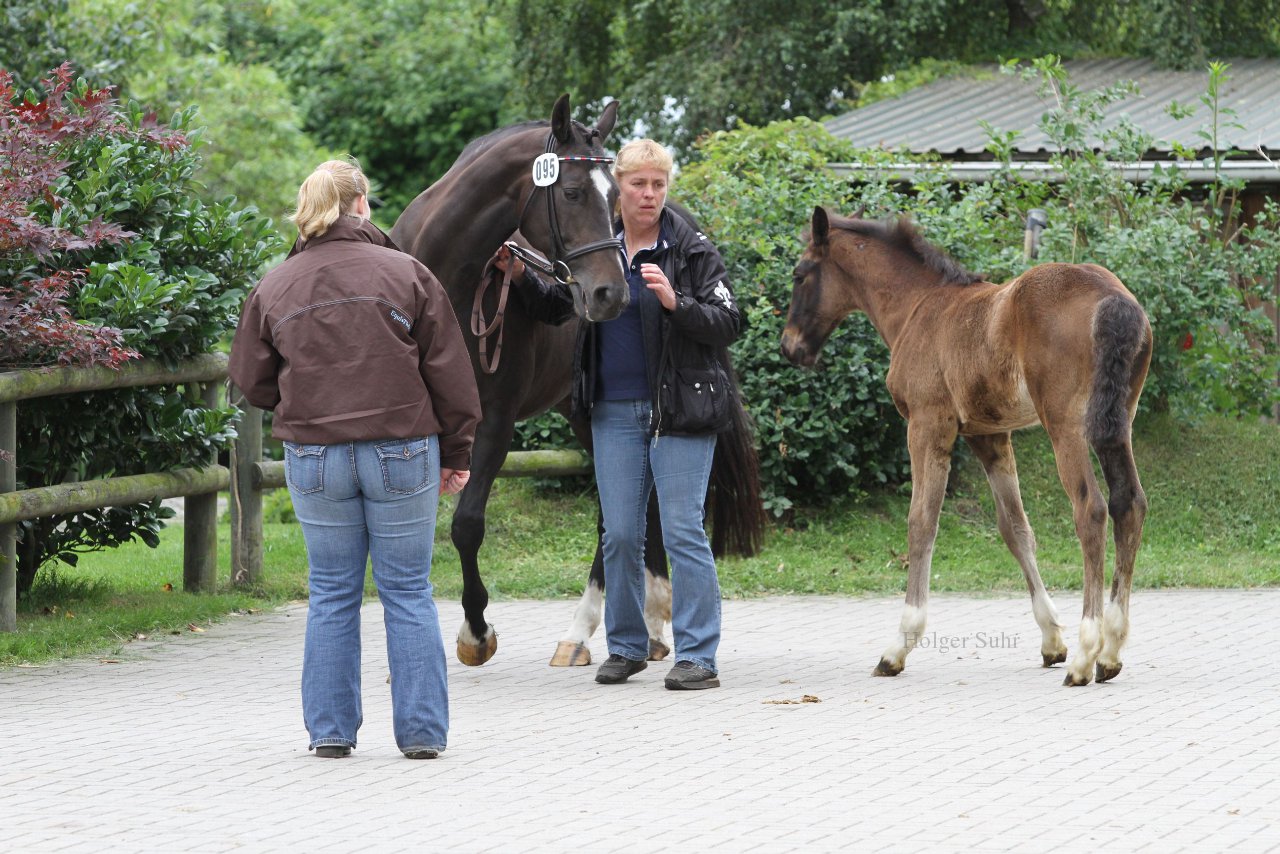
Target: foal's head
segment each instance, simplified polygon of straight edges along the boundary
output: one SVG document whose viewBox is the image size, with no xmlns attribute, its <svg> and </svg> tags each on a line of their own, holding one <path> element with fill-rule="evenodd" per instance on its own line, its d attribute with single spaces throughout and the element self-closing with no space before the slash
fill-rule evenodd
<svg viewBox="0 0 1280 854">
<path fill-rule="evenodd" d="M 815 207 L 805 250 L 793 272 L 793 297 L 781 343 L 784 356 L 797 365 L 813 366 L 823 345 L 844 317 L 856 310 L 873 313 L 870 291 L 881 283 L 907 280 L 920 284 L 969 284 L 982 278 L 969 272 L 939 249 L 926 242 L 906 218 L 885 223 L 860 219 L 861 211 L 849 218 L 831 215 L 822 207 Z M 895 293 L 891 291 L 879 300 L 894 300 Z"/>
</svg>

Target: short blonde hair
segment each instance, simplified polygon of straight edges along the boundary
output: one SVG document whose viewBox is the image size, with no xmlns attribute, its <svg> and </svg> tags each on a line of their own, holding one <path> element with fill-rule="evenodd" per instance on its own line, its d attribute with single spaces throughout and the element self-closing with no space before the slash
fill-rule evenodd
<svg viewBox="0 0 1280 854">
<path fill-rule="evenodd" d="M 341 215 L 349 210 L 360 196 L 368 196 L 369 182 L 356 161 L 351 158 L 344 160 L 332 160 L 321 163 L 303 182 L 298 191 L 296 212 L 290 218 L 298 228 L 300 237 L 304 240 L 324 234 Z"/>
<path fill-rule="evenodd" d="M 642 169 L 651 168 L 665 172 L 669 179 L 674 163 L 672 157 L 662 145 L 651 139 L 638 139 L 627 143 L 619 150 L 613 168 L 613 174 L 616 180 L 621 181 L 626 174 Z"/>
</svg>

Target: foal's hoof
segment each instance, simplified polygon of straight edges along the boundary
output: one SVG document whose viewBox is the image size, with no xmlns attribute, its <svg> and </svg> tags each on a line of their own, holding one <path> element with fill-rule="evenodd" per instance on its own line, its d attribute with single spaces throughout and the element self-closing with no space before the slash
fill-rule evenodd
<svg viewBox="0 0 1280 854">
<path fill-rule="evenodd" d="M 550 666 L 557 667 L 584 666 L 591 664 L 591 654 L 589 649 L 585 644 L 566 640 L 561 640 L 558 645 L 550 661 Z"/>
<path fill-rule="evenodd" d="M 459 638 L 457 645 L 457 656 L 460 662 L 468 666 L 478 666 L 482 665 L 492 658 L 497 648 L 497 637 L 492 625 L 488 625 L 485 637 L 477 643 Z"/>
<path fill-rule="evenodd" d="M 649 638 L 649 648 L 648 661 L 660 661 L 666 659 L 670 653 L 670 648 L 661 639 Z"/>
<path fill-rule="evenodd" d="M 1056 664 L 1063 663 L 1067 660 L 1067 651 L 1053 653 L 1042 653 L 1043 667 L 1048 668 Z"/>
<path fill-rule="evenodd" d="M 873 671 L 873 676 L 879 676 L 892 677 L 900 674 L 905 667 L 901 664 L 894 664 L 883 657 Z"/>
<path fill-rule="evenodd" d="M 1064 686 L 1071 687 L 1077 687 L 1089 684 L 1090 680 L 1087 674 L 1078 678 L 1072 673 L 1068 671 L 1063 683 Z"/>
<path fill-rule="evenodd" d="M 1123 666 L 1121 662 L 1117 662 L 1113 665 L 1104 665 L 1099 661 L 1095 666 L 1095 682 L 1102 683 L 1108 681 L 1119 674 Z"/>
</svg>

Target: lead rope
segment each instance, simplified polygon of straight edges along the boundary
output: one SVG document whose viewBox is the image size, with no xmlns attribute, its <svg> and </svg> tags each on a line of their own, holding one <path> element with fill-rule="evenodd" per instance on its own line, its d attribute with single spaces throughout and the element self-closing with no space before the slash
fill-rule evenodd
<svg viewBox="0 0 1280 854">
<path fill-rule="evenodd" d="M 502 331 L 507 300 L 509 295 L 515 257 L 509 261 L 503 274 L 499 293 L 497 311 L 492 321 L 486 322 L 483 312 L 483 299 L 495 276 L 496 268 L 493 257 L 488 262 L 482 275 L 480 286 L 476 289 L 471 316 L 471 331 L 477 337 L 479 364 L 484 373 L 492 375 L 497 371 L 500 361 L 503 343 Z M 495 343 L 492 361 L 488 359 L 488 341 L 489 337 L 494 337 Z"/>
</svg>

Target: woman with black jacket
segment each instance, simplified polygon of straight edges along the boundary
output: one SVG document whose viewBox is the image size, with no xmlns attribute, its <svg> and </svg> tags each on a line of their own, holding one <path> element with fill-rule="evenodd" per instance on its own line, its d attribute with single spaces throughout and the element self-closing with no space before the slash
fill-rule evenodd
<svg viewBox="0 0 1280 854">
<path fill-rule="evenodd" d="M 603 547 L 606 587 L 605 622 L 609 655 L 596 674 L 597 683 L 616 684 L 645 669 L 650 644 L 644 617 L 644 547 L 646 508 L 650 493 L 656 486 L 664 544 L 671 564 L 672 610 L 675 663 L 664 684 L 675 691 L 719 686 L 716 656 L 721 630 L 720 592 L 713 555 L 703 526 L 705 498 L 718 432 L 732 427 L 731 375 L 724 352 L 741 330 L 741 320 L 719 253 L 706 237 L 665 207 L 673 159 L 653 140 L 636 140 L 620 149 L 613 171 L 619 185 L 617 234 L 623 241 L 631 298 L 625 313 L 610 322 L 582 324 L 574 361 L 573 407 L 576 415 L 591 418 L 595 471 L 604 519 Z M 500 264 L 515 263 L 516 296 L 530 317 L 559 324 L 574 315 L 573 298 L 566 285 L 544 281 L 500 252 Z"/>
</svg>

